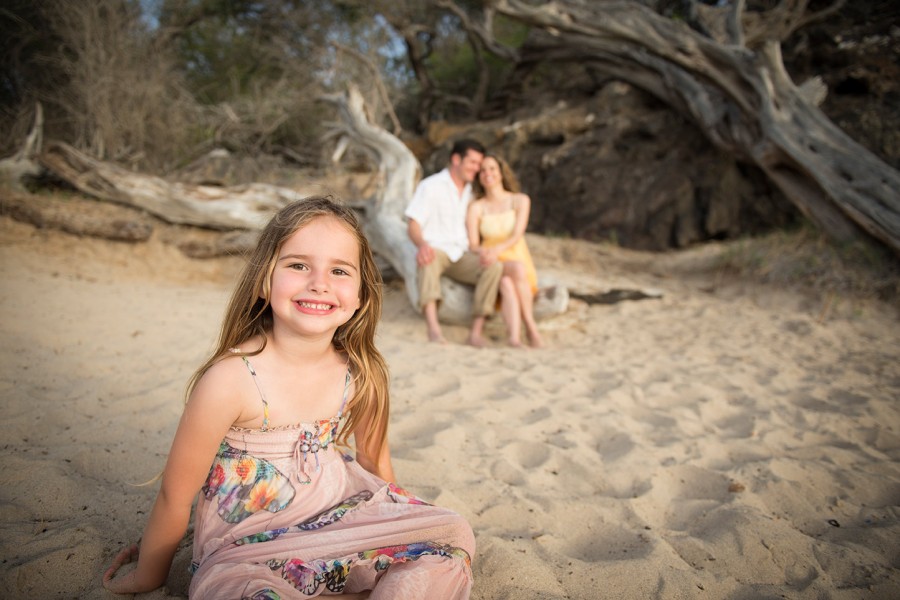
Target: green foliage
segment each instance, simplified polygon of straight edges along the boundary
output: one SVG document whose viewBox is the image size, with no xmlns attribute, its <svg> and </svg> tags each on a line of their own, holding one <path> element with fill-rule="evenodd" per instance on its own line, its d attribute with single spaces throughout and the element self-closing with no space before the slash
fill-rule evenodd
<svg viewBox="0 0 900 600">
<path fill-rule="evenodd" d="M 442 90 L 465 97 L 472 97 L 476 91 L 480 76 L 479 67 L 474 49 L 464 30 L 456 17 L 447 15 L 440 20 L 434 45 L 434 51 L 427 62 L 427 66 L 436 85 Z M 507 47 L 518 48 L 524 43 L 529 31 L 528 27 L 520 23 L 498 15 L 493 22 L 493 35 L 498 42 Z M 486 50 L 483 57 L 487 66 L 488 86 L 486 91 L 488 96 L 501 89 L 513 67 L 508 61 Z"/>
</svg>

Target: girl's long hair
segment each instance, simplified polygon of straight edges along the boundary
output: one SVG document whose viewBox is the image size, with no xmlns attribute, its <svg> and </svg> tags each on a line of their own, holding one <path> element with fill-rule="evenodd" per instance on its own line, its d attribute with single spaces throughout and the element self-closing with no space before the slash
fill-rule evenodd
<svg viewBox="0 0 900 600">
<path fill-rule="evenodd" d="M 483 161 L 489 158 L 494 159 L 498 164 L 501 175 L 503 188 L 507 191 L 515 193 L 519 193 L 521 188 L 517 178 L 513 170 L 505 159 L 495 154 L 488 153 L 484 155 Z M 486 191 L 480 183 L 479 179 L 477 175 L 472 184 L 473 197 L 477 199 L 485 196 Z"/>
<path fill-rule="evenodd" d="M 212 366 L 225 357 L 233 355 L 230 351 L 256 336 L 263 341 L 260 347 L 244 354 L 251 356 L 259 354 L 265 347 L 268 332 L 273 328 L 273 313 L 269 302 L 272 276 L 281 247 L 289 237 L 316 218 L 329 216 L 339 219 L 357 239 L 360 250 L 360 307 L 348 321 L 338 328 L 333 337 L 333 344 L 336 350 L 347 356 L 352 374 L 355 391 L 346 408 L 347 421 L 339 433 L 337 443 L 346 446 L 351 433 L 363 422 L 370 423 L 365 452 L 377 460 L 386 441 L 389 412 L 389 376 L 386 362 L 375 346 L 374 339 L 382 308 L 382 278 L 359 222 L 352 210 L 326 197 L 312 197 L 291 203 L 278 211 L 261 232 L 256 246 L 250 255 L 230 300 L 222 325 L 216 348 L 210 357 L 192 376 L 186 388 L 186 400 L 190 396 L 200 379 Z"/>
</svg>

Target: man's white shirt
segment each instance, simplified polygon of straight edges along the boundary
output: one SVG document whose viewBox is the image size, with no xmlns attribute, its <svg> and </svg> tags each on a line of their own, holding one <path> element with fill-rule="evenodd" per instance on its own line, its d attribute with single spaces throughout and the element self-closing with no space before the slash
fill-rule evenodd
<svg viewBox="0 0 900 600">
<path fill-rule="evenodd" d="M 461 195 L 450 175 L 449 170 L 445 169 L 420 181 L 412 199 L 405 212 L 405 216 L 414 220 L 420 225 L 425 241 L 434 248 L 442 250 L 454 262 L 458 261 L 468 249 L 468 236 L 466 226 L 466 218 L 467 208 L 472 196 L 471 185 L 466 183 Z"/>
</svg>

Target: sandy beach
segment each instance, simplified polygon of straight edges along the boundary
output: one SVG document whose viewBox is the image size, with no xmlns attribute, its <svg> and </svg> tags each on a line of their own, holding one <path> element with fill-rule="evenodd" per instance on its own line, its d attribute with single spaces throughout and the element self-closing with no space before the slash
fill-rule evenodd
<svg viewBox="0 0 900 600">
<path fill-rule="evenodd" d="M 488 324 L 493 346 L 479 351 L 463 345 L 465 328 L 448 326 L 446 347 L 427 343 L 423 321 L 410 307 L 400 282 L 389 282 L 379 343 L 392 371 L 391 445 L 400 484 L 425 499 L 464 514 L 476 532 L 473 600 L 618 599 L 900 599 L 900 320 L 897 308 L 877 301 L 827 297 L 720 276 L 708 267 L 725 248 L 715 245 L 657 256 L 581 241 L 528 236 L 539 272 L 585 294 L 616 288 L 660 290 L 661 298 L 592 305 L 574 299 L 567 313 L 540 323 L 548 348 L 525 351 L 505 347 L 499 322 Z M 212 347 L 240 259 L 191 260 L 158 239 L 132 244 L 82 238 L 26 225 L 0 216 L 0 329 L 0 440 L 5 454 L 0 469 L 0 595 L 9 598 L 114 598 L 101 587 L 101 573 L 119 548 L 139 538 L 157 488 L 139 485 L 160 471 L 183 405 L 184 383 Z M 185 598 L 191 532 L 178 552 L 167 586 L 141 598 Z"/>
</svg>

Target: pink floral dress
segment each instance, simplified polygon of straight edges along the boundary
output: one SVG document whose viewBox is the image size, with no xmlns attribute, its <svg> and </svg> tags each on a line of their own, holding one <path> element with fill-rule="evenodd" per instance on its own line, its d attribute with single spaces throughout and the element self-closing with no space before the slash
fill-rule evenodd
<svg viewBox="0 0 900 600">
<path fill-rule="evenodd" d="M 260 430 L 231 428 L 222 442 L 196 506 L 190 598 L 195 599 L 277 599 L 300 598 L 371 590 L 370 600 L 407 598 L 468 599 L 472 581 L 470 562 L 474 552 L 474 536 L 468 523 L 457 513 L 431 505 L 366 471 L 351 457 L 339 451 L 334 444 L 348 394 L 350 377 L 348 372 L 341 410 L 331 419 L 282 428 L 268 428 L 267 404 L 262 394 L 266 417 Z M 248 360 L 244 358 L 255 380 L 256 376 Z"/>
</svg>

